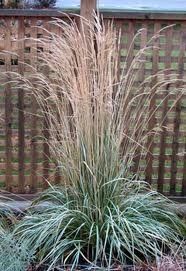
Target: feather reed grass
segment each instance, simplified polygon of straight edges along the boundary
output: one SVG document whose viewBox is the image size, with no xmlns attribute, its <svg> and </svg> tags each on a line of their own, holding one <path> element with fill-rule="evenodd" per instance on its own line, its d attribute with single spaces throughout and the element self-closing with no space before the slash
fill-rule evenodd
<svg viewBox="0 0 186 271">
<path fill-rule="evenodd" d="M 66 264 L 71 263 L 71 269 L 83 262 L 110 268 L 116 262 L 125 263 L 130 260 L 134 262 L 147 261 L 161 254 L 164 247 L 171 249 L 173 243 L 178 242 L 185 232 L 185 226 L 177 216 L 171 210 L 172 202 L 156 192 L 152 191 L 147 184 L 136 180 L 132 171 L 133 165 L 136 155 L 149 152 L 146 142 L 149 135 L 153 136 L 161 131 L 161 123 L 149 130 L 149 123 L 160 105 L 151 109 L 151 102 L 157 93 L 166 91 L 166 95 L 170 95 L 172 91 L 167 94 L 166 87 L 171 84 L 177 85 L 176 93 L 179 100 L 184 90 L 183 81 L 177 79 L 176 75 L 163 71 L 147 78 L 142 83 L 136 84 L 136 80 L 144 62 L 145 56 L 152 47 L 154 40 L 159 39 L 160 33 L 156 34 L 145 47 L 141 49 L 130 63 L 127 56 L 125 68 L 120 72 L 120 34 L 114 27 L 112 23 L 100 23 L 100 18 L 95 17 L 95 22 L 89 23 L 82 19 L 84 23 L 81 32 L 72 20 L 70 24 L 58 19 L 53 22 L 53 26 L 60 29 L 61 35 L 48 32 L 48 36 L 40 40 L 44 47 L 44 51 L 40 53 L 40 68 L 31 67 L 32 71 L 26 76 L 14 75 L 16 87 L 25 88 L 34 94 L 47 120 L 50 137 L 48 142 L 52 155 L 63 178 L 63 182 L 60 188 L 52 187 L 47 191 L 35 202 L 48 201 L 49 205 L 42 211 L 33 208 L 30 212 L 17 227 L 16 232 L 22 240 L 27 240 L 30 247 L 34 248 L 40 263 L 47 263 L 50 271 L 55 264 Z"/>
</svg>

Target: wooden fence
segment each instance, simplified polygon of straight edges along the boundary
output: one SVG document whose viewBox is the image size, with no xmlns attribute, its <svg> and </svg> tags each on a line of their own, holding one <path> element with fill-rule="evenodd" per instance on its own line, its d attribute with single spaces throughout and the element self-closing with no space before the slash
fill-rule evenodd
<svg viewBox="0 0 186 271">
<path fill-rule="evenodd" d="M 55 169 L 54 165 L 50 160 L 50 155 L 48 145 L 42 138 L 49 136 L 46 127 L 46 123 L 36 114 L 39 109 L 35 100 L 28 95 L 25 89 L 14 90 L 8 85 L 5 87 L 0 86 L 0 109 L 2 117 L 0 124 L 0 183 L 1 189 L 5 189 L 9 191 L 21 193 L 33 193 L 48 186 L 46 180 L 59 182 L 59 176 L 54 173 Z M 114 19 L 116 27 L 121 28 L 122 33 L 121 54 L 121 66 L 126 58 L 126 53 L 136 32 L 142 28 L 144 29 L 140 37 L 134 42 L 129 57 L 131 61 L 136 51 L 143 47 L 147 41 L 161 28 L 170 25 L 175 24 L 163 32 L 164 35 L 155 43 L 161 49 L 158 51 L 152 47 L 151 52 L 147 58 L 141 70 L 140 77 L 141 82 L 147 76 L 155 73 L 162 69 L 170 69 L 176 73 L 178 73 L 180 78 L 186 77 L 186 16 L 181 14 L 159 14 L 137 13 L 114 13 L 104 12 L 104 20 Z M 165 113 L 172 105 L 176 97 L 172 94 L 168 99 L 164 99 L 161 107 L 152 120 L 152 125 L 159 120 L 163 120 L 164 130 L 154 141 L 150 148 L 150 152 L 142 163 L 146 165 L 145 178 L 159 191 L 167 195 L 176 196 L 186 196 L 186 96 L 182 97 L 164 119 Z M 39 53 L 43 49 L 41 45 L 37 44 L 31 44 L 30 37 L 37 39 L 43 36 L 43 29 L 34 26 L 43 26 L 49 28 L 48 22 L 53 17 L 63 17 L 57 11 L 7 10 L 0 10 L 0 71 L 17 71 L 21 73 L 26 72 L 23 67 L 22 61 L 32 64 Z M 154 105 L 162 101 L 164 97 L 163 94 L 156 97 L 153 101 Z M 2 54 L 2 50 L 15 52 L 17 54 Z"/>
</svg>

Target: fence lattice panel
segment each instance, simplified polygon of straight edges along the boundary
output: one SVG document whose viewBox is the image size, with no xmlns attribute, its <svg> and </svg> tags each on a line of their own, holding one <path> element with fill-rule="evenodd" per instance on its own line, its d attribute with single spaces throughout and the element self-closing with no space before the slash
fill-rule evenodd
<svg viewBox="0 0 186 271">
<path fill-rule="evenodd" d="M 0 126 L 0 186 L 10 191 L 22 193 L 29 192 L 35 192 L 42 188 L 47 186 L 46 180 L 59 182 L 59 177 L 55 172 L 55 165 L 51 162 L 49 148 L 42 136 L 49 137 L 46 122 L 39 115 L 39 109 L 34 98 L 27 94 L 27 89 L 12 89 L 9 84 L 6 87 L 0 86 L 0 103 L 1 119 Z M 184 96 L 174 105 L 176 95 L 171 95 L 167 100 L 165 97 L 166 91 L 157 96 L 152 102 L 152 107 L 159 103 L 163 103 L 152 119 L 151 125 L 157 122 L 163 121 L 164 128 L 162 133 L 156 137 L 150 147 L 148 155 L 139 162 L 138 157 L 135 162 L 137 167 L 141 168 L 144 172 L 144 178 L 152 184 L 159 191 L 169 195 L 186 195 L 186 96 Z M 138 50 L 144 47 L 147 41 L 160 29 L 165 28 L 160 38 L 155 41 L 155 45 L 151 48 L 140 71 L 139 77 L 136 82 L 136 87 L 148 76 L 154 74 L 163 69 L 167 69 L 176 74 L 180 78 L 186 78 L 186 20 L 164 19 L 143 19 L 117 18 L 117 15 L 114 19 L 114 23 L 117 28 L 121 30 L 121 68 L 125 65 L 126 57 L 131 61 Z M 53 31 L 59 31 L 59 29 L 52 27 L 48 22 L 52 18 L 46 14 L 45 16 L 8 16 L 4 13 L 0 18 L 0 71 L 14 71 L 22 73 L 29 72 L 22 63 L 34 64 L 40 51 L 44 50 L 41 44 L 35 42 L 31 42 L 30 38 L 38 39 L 45 35 L 43 27 Z M 143 29 L 135 41 L 131 47 L 131 42 L 139 29 Z M 173 105 L 172 109 L 164 119 L 165 113 Z M 4 54 L 2 50 L 11 51 L 11 53 Z M 130 47 L 130 52 L 127 57 L 127 52 Z M 172 27 L 164 28 L 169 25 L 173 25 Z M 156 46 L 161 49 L 156 51 Z M 104 20 L 109 20 L 106 16 Z M 166 92 L 170 91 L 168 87 Z"/>
</svg>

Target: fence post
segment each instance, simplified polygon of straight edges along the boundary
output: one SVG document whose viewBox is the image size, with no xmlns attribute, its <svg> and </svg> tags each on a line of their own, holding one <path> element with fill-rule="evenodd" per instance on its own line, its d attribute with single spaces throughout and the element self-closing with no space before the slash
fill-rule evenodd
<svg viewBox="0 0 186 271">
<path fill-rule="evenodd" d="M 97 6 L 97 0 L 81 0 L 80 15 L 86 19 L 91 21 L 93 18 L 93 11 L 96 10 Z"/>
</svg>

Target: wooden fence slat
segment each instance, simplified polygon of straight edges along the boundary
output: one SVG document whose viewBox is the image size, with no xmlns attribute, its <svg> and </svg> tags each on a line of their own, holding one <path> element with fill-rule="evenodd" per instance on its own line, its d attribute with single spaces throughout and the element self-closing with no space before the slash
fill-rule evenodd
<svg viewBox="0 0 186 271">
<path fill-rule="evenodd" d="M 141 38 L 140 43 L 140 48 L 141 50 L 145 48 L 147 44 L 147 36 L 148 28 L 147 30 L 148 24 L 143 23 L 142 25 L 142 29 L 143 29 L 141 34 L 140 37 Z M 139 81 L 142 82 L 144 81 L 145 77 L 145 67 L 146 55 L 143 55 L 141 58 L 142 62 L 140 66 L 139 77 Z"/>
<path fill-rule="evenodd" d="M 150 134 L 149 135 L 147 141 L 147 151 L 148 149 L 146 160 L 146 165 L 147 163 L 145 174 L 146 178 L 145 178 L 151 185 L 152 181 L 153 165 L 153 161 L 154 155 L 153 157 L 154 143 L 154 136 L 151 132 L 152 130 L 155 126 L 156 121 L 155 116 L 156 100 L 155 93 L 156 89 L 154 89 L 154 94 L 153 92 L 150 101 L 149 109 L 150 113 L 150 118 L 148 122 L 148 130 Z M 159 50 L 157 50 L 157 49 L 159 45 L 159 38 L 154 41 L 152 61 L 152 75 L 156 75 L 158 71 L 158 66 Z M 158 33 L 158 32 L 160 29 L 160 25 L 157 21 L 154 26 L 154 34 Z M 157 81 L 157 76 L 154 76 L 152 80 L 152 87 L 155 86 L 155 85 Z"/>
<path fill-rule="evenodd" d="M 43 131 L 43 135 L 44 139 L 43 144 L 43 178 L 44 182 L 43 183 L 43 187 L 46 188 L 48 187 L 49 176 L 50 164 L 50 153 L 48 141 L 50 137 L 48 121 L 47 112 L 48 111 L 44 112 L 44 116 Z M 50 30 L 50 24 L 45 21 L 44 22 L 44 26 L 49 32 Z M 45 66 L 44 69 L 44 73 L 49 75 L 49 70 L 47 66 Z M 44 48 L 44 49 L 46 52 L 49 51 L 49 48 Z M 48 94 L 47 91 L 45 94 L 45 95 L 47 99 Z"/>
<path fill-rule="evenodd" d="M 32 106 L 31 111 L 31 126 L 30 124 L 31 132 L 31 145 L 30 143 L 31 151 L 30 153 L 31 157 L 31 166 L 30 185 L 30 190 L 32 193 L 36 192 L 38 180 L 38 177 L 36 172 L 37 170 L 37 160 L 38 158 L 37 145 L 36 139 L 37 135 L 37 123 L 38 119 L 36 115 L 37 110 L 38 108 L 36 99 L 32 94 L 31 98 L 31 102 Z M 30 53 L 31 65 L 36 66 L 37 48 L 37 43 L 35 40 L 32 44 Z M 38 19 L 37 18 L 33 18 L 31 27 L 32 26 L 30 30 L 30 34 L 32 39 L 37 39 L 37 27 L 36 27 Z"/>
<path fill-rule="evenodd" d="M 25 157 L 24 153 L 25 145 L 25 130 L 24 123 L 25 125 L 24 108 L 24 89 L 19 88 L 18 91 L 18 106 L 17 104 L 18 110 L 18 152 L 19 172 L 19 181 L 18 185 L 19 187 L 18 189 L 19 193 L 24 193 L 25 183 Z M 24 59 L 24 53 L 23 55 L 24 49 L 24 17 L 18 20 L 18 40 L 19 38 L 18 45 L 18 50 L 19 58 L 18 67 L 18 71 L 22 76 L 24 73 L 24 63 L 23 65 Z"/>
<path fill-rule="evenodd" d="M 148 32 L 147 26 L 148 28 L 147 24 L 142 24 L 142 27 L 143 29 L 140 36 L 140 50 L 142 50 L 146 47 L 147 41 L 147 30 Z M 141 61 L 140 70 L 138 76 L 139 78 L 139 82 L 142 83 L 144 81 L 145 77 L 145 62 L 146 56 L 144 55 L 141 56 Z M 139 146 L 138 146 L 135 152 L 134 163 L 134 173 L 138 173 L 139 169 L 139 164 L 141 156 L 140 151 L 141 151 Z M 129 56 L 129 63 L 131 63 L 133 56 L 134 55 L 130 55 L 132 56 Z M 134 47 L 134 43 L 131 48 L 133 51 Z M 130 28 L 132 26 L 129 26 L 129 30 Z M 132 54 L 132 52 L 130 53 Z M 142 116 L 141 117 L 142 119 Z"/>
<path fill-rule="evenodd" d="M 182 188 L 181 195 L 184 196 L 186 196 L 186 131 L 185 133 L 184 140 L 185 146 L 184 150 L 183 163 L 183 171 Z M 182 43 L 181 45 L 183 53 L 185 53 L 186 47 L 186 24 L 184 21 L 183 28 L 182 39 Z M 180 68 L 179 73 L 181 72 L 182 76 L 184 72 L 184 63 L 181 62 L 181 55 L 180 57 Z M 183 108 L 182 109 L 183 111 Z"/>
<path fill-rule="evenodd" d="M 12 175 L 12 113 L 13 109 L 12 100 L 12 94 L 11 87 L 9 83 L 7 83 L 5 87 L 5 134 L 6 140 L 5 138 L 6 144 L 5 143 L 6 151 L 6 155 L 5 153 L 6 159 L 6 189 L 11 192 L 12 188 L 12 180 L 13 182 Z M 11 19 L 7 19 L 6 22 L 6 29 L 5 38 L 6 50 L 10 52 L 11 50 Z M 8 52 L 5 57 L 5 61 L 6 71 L 11 71 L 11 56 Z"/>
<path fill-rule="evenodd" d="M 128 21 L 128 25 L 127 32 L 125 32 L 125 34 L 127 37 L 127 44 L 126 51 L 127 49 L 126 61 L 125 65 L 126 73 L 130 72 L 131 63 L 132 63 L 134 56 L 134 40 L 135 32 L 134 25 L 134 21 L 130 21 L 132 20 Z M 136 173 L 138 172 L 140 156 L 140 152 L 138 148 L 137 148 L 135 152 L 134 158 L 133 160 L 134 164 L 133 168 L 133 172 Z M 129 102 L 129 98 L 131 97 L 127 97 L 127 99 Z M 125 103 L 127 104 L 128 103 L 127 100 Z"/>
<path fill-rule="evenodd" d="M 186 196 L 186 135 L 185 137 L 185 142 L 184 157 L 183 172 L 182 185 L 182 189 L 181 194 L 182 196 Z"/>
<path fill-rule="evenodd" d="M 165 95 L 165 99 L 163 104 L 162 117 L 162 121 L 161 126 L 162 124 L 162 130 L 160 140 L 160 146 L 159 165 L 158 178 L 157 183 L 157 187 L 159 192 L 163 193 L 164 174 L 165 160 L 165 153 L 166 149 L 165 147 L 165 143 L 167 132 L 165 127 L 167 126 L 167 116 L 168 102 L 169 96 L 168 98 L 169 90 L 169 85 L 167 85 L 166 88 L 166 90 L 164 94 Z M 170 69 L 171 65 L 171 59 L 170 61 L 171 52 L 172 46 L 171 48 L 172 40 L 172 28 L 170 28 L 166 30 L 166 43 L 165 54 L 166 58 L 165 67 L 167 69 Z M 165 73 L 165 74 L 168 79 L 169 72 L 168 70 Z"/>
<path fill-rule="evenodd" d="M 134 52 L 134 41 L 133 41 L 135 33 L 134 28 L 134 22 L 132 21 L 128 21 L 128 31 L 130 32 L 126 33 L 127 35 L 128 40 L 127 45 L 127 50 L 126 67 L 127 71 L 128 71 L 132 62 L 134 55 L 133 56 Z"/>
<path fill-rule="evenodd" d="M 175 116 L 174 128 L 174 132 L 172 144 L 172 149 L 171 166 L 171 172 L 170 189 L 170 195 L 175 195 L 176 191 L 176 181 L 178 168 L 177 167 L 177 154 L 179 149 L 179 145 L 178 141 L 179 137 L 180 119 L 181 109 L 180 99 L 177 103 L 177 108 Z"/>
<path fill-rule="evenodd" d="M 61 174 L 60 169 L 57 162 L 55 160 L 55 171 L 54 178 L 54 182 L 57 186 L 61 181 L 62 183 L 62 178 Z M 61 37 L 62 36 L 62 32 L 63 32 L 62 28 L 58 27 L 56 28 L 55 29 L 56 33 Z M 79 22 L 79 18 L 75 17 L 74 19 L 75 21 L 78 26 L 79 27 L 80 27 Z M 60 141 L 60 139 L 58 136 L 57 140 Z"/>
</svg>

